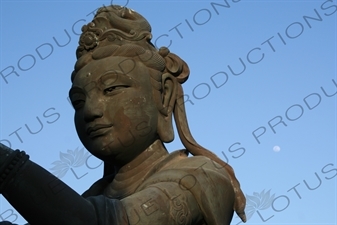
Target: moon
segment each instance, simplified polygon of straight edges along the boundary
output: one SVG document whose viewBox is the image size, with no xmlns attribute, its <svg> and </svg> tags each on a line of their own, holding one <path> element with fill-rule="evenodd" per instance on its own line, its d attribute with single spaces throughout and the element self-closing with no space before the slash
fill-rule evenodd
<svg viewBox="0 0 337 225">
<path fill-rule="evenodd" d="M 276 145 L 276 146 L 273 147 L 273 151 L 276 152 L 278 152 L 282 149 L 280 147 Z"/>
</svg>

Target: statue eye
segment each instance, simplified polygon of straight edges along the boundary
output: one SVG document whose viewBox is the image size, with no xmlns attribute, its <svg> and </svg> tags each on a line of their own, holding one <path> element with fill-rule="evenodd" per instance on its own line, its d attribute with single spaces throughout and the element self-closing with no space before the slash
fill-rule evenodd
<svg viewBox="0 0 337 225">
<path fill-rule="evenodd" d="M 75 110 L 78 110 L 79 109 L 84 105 L 85 101 L 80 99 L 76 100 L 75 100 L 71 102 Z"/>
<path fill-rule="evenodd" d="M 115 91 L 123 89 L 129 87 L 125 85 L 119 85 L 117 86 L 112 86 L 105 89 L 104 90 L 104 94 L 109 94 L 115 92 Z"/>
<path fill-rule="evenodd" d="M 84 94 L 80 92 L 72 91 L 69 96 L 69 98 L 74 109 L 77 110 L 81 108 L 82 108 L 85 103 L 85 96 Z"/>
</svg>

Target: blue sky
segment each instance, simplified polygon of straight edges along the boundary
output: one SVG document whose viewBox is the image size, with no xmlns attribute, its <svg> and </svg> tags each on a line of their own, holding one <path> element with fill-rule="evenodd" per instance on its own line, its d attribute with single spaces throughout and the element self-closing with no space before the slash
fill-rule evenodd
<svg viewBox="0 0 337 225">
<path fill-rule="evenodd" d="M 111 3 L 125 5 L 139 12 L 151 23 L 154 41 L 158 47 L 165 46 L 187 62 L 191 71 L 189 79 L 184 85 L 187 112 L 191 131 L 197 141 L 233 166 L 248 200 L 249 224 L 337 224 L 337 158 L 336 154 L 337 98 L 337 0 L 257 1 L 244 0 L 212 1 L 17 1 L 1 1 L 0 12 L 0 139 L 1 143 L 27 151 L 33 160 L 50 171 L 59 162 L 65 162 L 64 155 L 68 156 L 69 166 L 64 168 L 61 179 L 80 194 L 102 175 L 101 161 L 87 156 L 73 126 L 73 110 L 67 99 L 72 69 L 76 59 L 75 54 L 81 26 L 89 22 L 97 8 Z M 24 220 L 1 196 L 0 203 L 0 218 L 23 224 Z M 177 138 L 167 146 L 170 151 L 184 148 Z M 238 224 L 240 220 L 234 216 L 232 224 Z M 77 156 L 77 165 L 69 158 Z"/>
</svg>

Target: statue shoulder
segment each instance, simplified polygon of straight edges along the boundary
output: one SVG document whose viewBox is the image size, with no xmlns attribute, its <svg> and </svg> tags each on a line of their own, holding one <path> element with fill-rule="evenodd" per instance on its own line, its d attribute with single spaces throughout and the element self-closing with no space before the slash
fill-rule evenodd
<svg viewBox="0 0 337 225">
<path fill-rule="evenodd" d="M 157 182 L 163 182 L 168 181 L 181 183 L 185 181 L 203 183 L 210 180 L 221 180 L 225 183 L 230 183 L 230 178 L 227 170 L 216 162 L 207 157 L 203 156 L 191 156 L 189 157 L 186 150 L 178 150 L 171 153 L 164 159 L 156 165 L 151 174 L 141 186 L 140 188 L 144 187 Z"/>
<path fill-rule="evenodd" d="M 193 156 L 189 157 L 182 151 L 176 151 L 167 156 L 160 164 L 161 164 L 157 171 L 147 178 L 138 189 L 137 191 L 145 190 L 148 188 L 155 187 L 159 189 L 168 190 L 169 187 L 175 186 L 175 192 L 179 192 L 178 196 L 187 196 L 191 194 L 198 205 L 201 211 L 201 214 L 207 224 L 229 224 L 233 214 L 233 209 L 235 196 L 233 187 L 231 183 L 227 169 L 205 156 Z"/>
<path fill-rule="evenodd" d="M 191 171 L 192 170 L 198 173 L 198 172 L 202 172 L 203 170 L 212 171 L 220 173 L 223 173 L 226 177 L 227 173 L 227 172 L 225 168 L 216 162 L 209 158 L 205 156 L 189 156 L 186 154 L 187 150 L 180 150 L 173 152 L 166 158 L 168 159 L 165 166 L 163 166 L 162 170 L 169 169 L 178 169 Z"/>
</svg>

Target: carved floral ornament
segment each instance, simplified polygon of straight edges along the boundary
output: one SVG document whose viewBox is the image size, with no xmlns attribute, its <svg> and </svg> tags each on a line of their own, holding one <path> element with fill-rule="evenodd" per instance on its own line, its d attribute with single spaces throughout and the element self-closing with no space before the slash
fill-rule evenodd
<svg viewBox="0 0 337 225">
<path fill-rule="evenodd" d="M 95 28 L 95 24 L 92 22 L 91 21 L 88 25 L 84 25 L 82 28 L 82 32 L 83 32 L 80 38 L 79 43 L 80 46 L 83 46 L 84 49 L 89 50 L 97 46 L 99 42 L 98 43 L 99 38 L 97 37 L 103 32 L 99 29 Z"/>
</svg>

